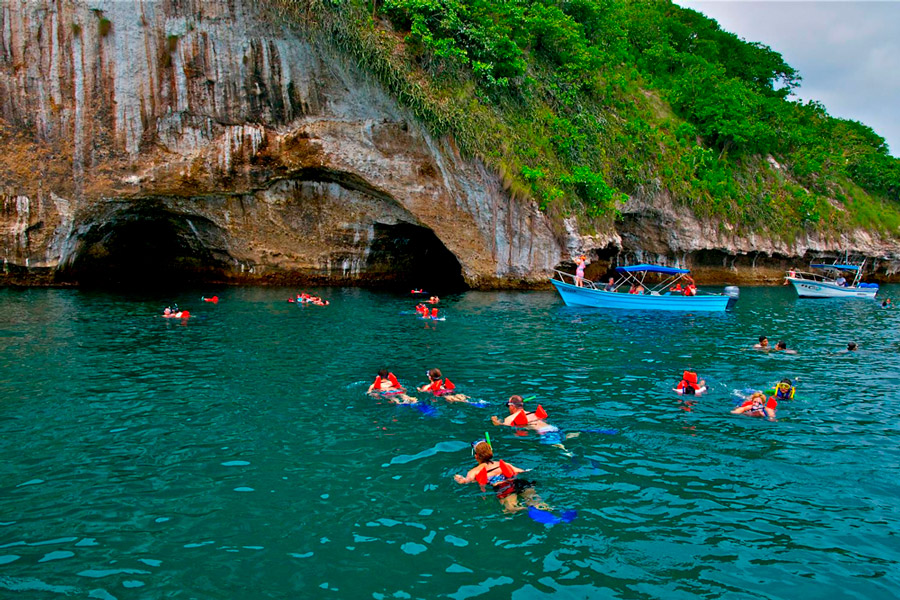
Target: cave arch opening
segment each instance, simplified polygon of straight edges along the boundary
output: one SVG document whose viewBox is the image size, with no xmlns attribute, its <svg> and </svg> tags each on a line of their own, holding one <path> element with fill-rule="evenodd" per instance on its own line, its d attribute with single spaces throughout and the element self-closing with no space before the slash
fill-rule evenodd
<svg viewBox="0 0 900 600">
<path fill-rule="evenodd" d="M 462 273 L 462 268 L 456 256 L 445 246 L 431 229 L 405 222 L 394 224 L 374 223 L 374 237 L 367 257 L 366 270 L 369 276 L 378 286 L 404 291 L 418 287 L 434 294 L 444 294 L 469 290 Z"/>
<path fill-rule="evenodd" d="M 64 282 L 75 283 L 83 287 L 148 288 L 184 287 L 190 285 L 223 280 L 228 269 L 234 262 L 227 252 L 219 249 L 224 247 L 224 231 L 205 217 L 181 214 L 161 206 L 125 210 L 88 226 L 77 238 L 73 255 L 67 265 L 60 270 L 59 279 Z"/>
</svg>

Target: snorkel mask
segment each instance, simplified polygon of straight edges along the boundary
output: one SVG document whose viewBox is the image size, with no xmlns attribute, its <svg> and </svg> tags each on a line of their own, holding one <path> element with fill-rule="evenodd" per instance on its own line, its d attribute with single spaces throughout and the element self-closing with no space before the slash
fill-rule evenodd
<svg viewBox="0 0 900 600">
<path fill-rule="evenodd" d="M 471 454 L 474 458 L 475 454 L 475 450 L 478 445 L 482 443 L 487 443 L 492 450 L 492 446 L 488 432 L 485 432 L 485 438 L 472 442 L 471 447 Z"/>
</svg>

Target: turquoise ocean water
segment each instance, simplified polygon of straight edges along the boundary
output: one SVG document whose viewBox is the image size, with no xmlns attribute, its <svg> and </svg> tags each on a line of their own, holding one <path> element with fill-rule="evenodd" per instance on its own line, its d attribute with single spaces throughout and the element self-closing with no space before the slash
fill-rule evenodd
<svg viewBox="0 0 900 600">
<path fill-rule="evenodd" d="M 469 292 L 442 301 L 446 322 L 426 323 L 409 314 L 415 302 L 405 296 L 354 289 L 316 289 L 332 303 L 327 307 L 289 305 L 287 289 L 202 289 L 154 297 L 67 290 L 0 290 L 0 597 L 7 598 L 621 598 L 897 598 L 900 587 L 900 428 L 898 424 L 900 311 L 882 310 L 876 302 L 799 300 L 789 288 L 744 288 L 735 313 L 715 315 L 614 313 L 565 307 L 553 292 Z M 539 494 L 557 510 L 578 509 L 575 522 L 544 527 L 524 514 L 504 515 L 492 493 L 454 483 L 452 476 L 475 465 L 468 448 L 489 428 L 497 456 L 532 472 Z M 487 406 L 433 404 L 432 410 L 394 406 L 365 396 L 365 389 L 383 365 L 409 385 L 424 383 L 426 368 L 439 367 L 461 390 Z M 562 430 L 617 429 L 617 435 L 588 433 L 567 442 L 568 453 L 489 422 L 513 393 L 536 397 Z M 767 387 L 784 376 L 799 380 L 796 400 L 780 405 L 777 422 L 730 415 L 733 390 Z M 670 391 L 686 367 L 698 371 L 712 391 L 688 403 Z M 785 341 L 798 355 L 766 354 L 748 349 L 760 334 Z M 158 316 L 173 301 L 195 315 L 185 323 Z M 218 306 L 199 302 L 200 293 L 220 295 Z M 856 354 L 840 352 L 851 339 L 861 344 Z"/>
</svg>

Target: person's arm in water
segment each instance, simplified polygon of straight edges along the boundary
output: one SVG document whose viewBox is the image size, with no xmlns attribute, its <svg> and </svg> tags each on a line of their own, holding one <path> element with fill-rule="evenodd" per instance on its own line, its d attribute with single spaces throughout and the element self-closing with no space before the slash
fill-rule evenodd
<svg viewBox="0 0 900 600">
<path fill-rule="evenodd" d="M 518 414 L 517 412 L 510 415 L 501 421 L 497 416 L 492 416 L 491 421 L 496 426 L 514 426 L 514 421 Z"/>
<path fill-rule="evenodd" d="M 764 411 L 770 421 L 775 421 L 776 419 L 776 411 L 773 409 L 765 406 Z"/>
<path fill-rule="evenodd" d="M 475 476 L 483 469 L 487 468 L 486 464 L 479 464 L 479 465 L 468 471 L 465 477 L 455 473 L 454 477 L 455 481 L 460 484 L 466 484 L 475 481 Z"/>
</svg>

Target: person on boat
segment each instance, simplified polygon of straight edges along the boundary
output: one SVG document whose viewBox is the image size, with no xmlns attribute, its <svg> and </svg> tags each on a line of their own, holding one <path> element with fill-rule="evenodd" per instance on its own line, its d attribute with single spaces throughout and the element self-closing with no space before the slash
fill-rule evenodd
<svg viewBox="0 0 900 600">
<path fill-rule="evenodd" d="M 776 342 L 775 351 L 782 351 L 788 354 L 797 354 L 797 351 L 788 349 L 786 344 L 783 340 Z"/>
<path fill-rule="evenodd" d="M 685 275 L 684 279 L 685 285 L 683 291 L 683 296 L 695 296 L 697 292 L 697 288 L 693 279 L 690 275 Z"/>
<path fill-rule="evenodd" d="M 460 484 L 466 484 L 477 481 L 483 489 L 490 485 L 507 513 L 526 509 L 518 504 L 520 495 L 527 505 L 545 509 L 547 508 L 535 493 L 533 488 L 534 482 L 517 478 L 518 474 L 526 472 L 524 470 L 501 460 L 495 461 L 491 444 L 485 440 L 480 440 L 472 444 L 472 453 L 478 464 L 467 472 L 465 476 L 458 474 L 454 475 L 454 480 Z"/>
<path fill-rule="evenodd" d="M 679 282 L 674 286 L 669 288 L 669 291 L 675 293 L 683 293 L 683 289 L 680 282 Z"/>
<path fill-rule="evenodd" d="M 637 285 L 634 293 L 637 295 L 644 295 L 645 293 L 645 288 L 641 285 Z"/>
<path fill-rule="evenodd" d="M 403 388 L 394 374 L 386 369 L 381 369 L 373 383 L 368 387 L 367 394 L 383 397 L 393 403 L 404 404 L 417 402 L 416 398 L 407 395 L 405 388 Z"/>
<path fill-rule="evenodd" d="M 441 371 L 436 368 L 432 368 L 427 373 L 430 382 L 418 387 L 417 390 L 421 392 L 429 392 L 437 397 L 441 397 L 449 402 L 468 402 L 468 397 L 463 394 L 455 392 L 456 386 L 449 379 L 443 378 Z"/>
<path fill-rule="evenodd" d="M 577 264 L 575 278 L 575 283 L 577 287 L 583 287 L 583 281 L 585 272 L 586 262 L 586 256 L 583 255 L 575 258 L 576 264 Z"/>
<path fill-rule="evenodd" d="M 698 396 L 708 391 L 704 380 L 698 380 L 697 372 L 683 371 L 683 378 L 679 384 L 673 389 L 677 394 L 689 396 Z"/>
<path fill-rule="evenodd" d="M 842 287 L 846 287 L 847 285 L 846 279 L 844 278 L 842 274 L 841 273 L 835 281 L 835 284 Z"/>
<path fill-rule="evenodd" d="M 614 278 L 610 277 L 608 282 L 604 287 L 604 291 L 611 292 L 615 290 Z"/>
<path fill-rule="evenodd" d="M 754 417 L 767 417 L 771 422 L 775 420 L 778 402 L 775 396 L 772 396 L 767 399 L 764 393 L 758 391 L 753 393 L 750 397 L 739 406 L 731 411 L 732 414 L 742 414 Z"/>
<path fill-rule="evenodd" d="M 758 337 L 758 343 L 753 346 L 754 349 L 763 350 L 767 351 L 771 349 L 769 345 L 769 341 L 767 337 L 763 335 Z"/>
<path fill-rule="evenodd" d="M 631 284 L 629 289 L 628 294 L 636 294 L 636 289 L 637 289 L 636 285 L 632 284 Z"/>
<path fill-rule="evenodd" d="M 788 272 L 783 283 L 783 285 L 789 285 L 790 281 L 789 282 L 789 278 L 796 278 L 796 271 L 794 267 L 791 267 L 791 268 Z"/>
</svg>

